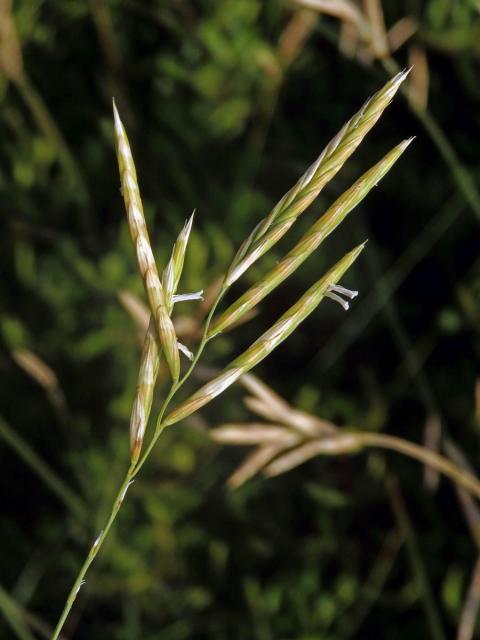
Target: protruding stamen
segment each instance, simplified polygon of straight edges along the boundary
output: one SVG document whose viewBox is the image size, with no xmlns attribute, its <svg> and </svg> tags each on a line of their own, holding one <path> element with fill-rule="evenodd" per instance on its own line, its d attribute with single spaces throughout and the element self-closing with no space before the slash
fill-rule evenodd
<svg viewBox="0 0 480 640">
<path fill-rule="evenodd" d="M 327 297 L 335 301 L 341 305 L 345 311 L 349 311 L 349 303 L 336 294 L 329 291 L 326 293 L 326 297 Z"/>
<path fill-rule="evenodd" d="M 191 361 L 193 361 L 194 355 L 185 345 L 180 342 L 177 342 L 179 351 L 180 351 Z"/>
<path fill-rule="evenodd" d="M 346 296 L 351 299 L 353 299 L 358 296 L 359 291 L 348 289 L 339 285 L 330 285 L 329 287 L 329 291 L 340 294 Z"/>
<path fill-rule="evenodd" d="M 340 304 L 346 312 L 349 308 L 349 303 L 337 294 L 343 295 L 351 299 L 355 298 L 358 294 L 358 291 L 348 289 L 339 285 L 329 285 L 326 296 Z"/>
<path fill-rule="evenodd" d="M 191 293 L 181 294 L 174 294 L 173 297 L 173 303 L 188 301 L 203 300 L 203 290 L 199 290 L 201 291 Z"/>
</svg>

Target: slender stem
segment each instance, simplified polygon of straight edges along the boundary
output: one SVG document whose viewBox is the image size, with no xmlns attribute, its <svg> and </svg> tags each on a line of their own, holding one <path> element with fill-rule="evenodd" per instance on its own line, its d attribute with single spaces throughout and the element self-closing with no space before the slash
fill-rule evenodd
<svg viewBox="0 0 480 640">
<path fill-rule="evenodd" d="M 395 451 L 401 453 L 417 460 L 433 468 L 448 477 L 467 491 L 480 499 L 480 482 L 474 475 L 467 471 L 462 469 L 442 456 L 423 447 L 398 437 L 384 434 L 363 432 L 355 434 L 359 442 L 365 446 L 374 447 L 378 447 Z"/>
<path fill-rule="evenodd" d="M 57 640 L 74 603 L 89 568 L 103 545 L 121 507 L 127 490 L 129 486 L 142 467 L 151 452 L 163 430 L 162 419 L 172 399 L 178 390 L 190 376 L 202 353 L 208 340 L 207 339 L 208 330 L 215 311 L 227 288 L 223 286 L 212 306 L 206 320 L 203 335 L 199 347 L 190 367 L 185 374 L 177 383 L 173 384 L 161 408 L 158 416 L 154 434 L 144 453 L 136 465 L 132 464 L 129 468 L 116 497 L 106 524 L 92 546 L 79 572 L 71 589 L 59 620 L 50 640 Z"/>
<path fill-rule="evenodd" d="M 50 640 L 57 640 L 75 601 L 77 595 L 84 582 L 85 576 L 90 566 L 100 550 L 119 511 L 124 499 L 127 490 L 133 478 L 134 465 L 131 465 L 127 472 L 112 506 L 111 512 L 103 529 L 93 544 L 79 572 L 71 589 L 61 615 Z"/>
</svg>

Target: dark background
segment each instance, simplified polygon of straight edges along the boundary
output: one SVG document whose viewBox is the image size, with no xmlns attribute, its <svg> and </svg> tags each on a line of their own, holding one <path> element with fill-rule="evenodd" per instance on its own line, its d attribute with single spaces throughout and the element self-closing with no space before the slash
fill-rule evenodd
<svg viewBox="0 0 480 640">
<path fill-rule="evenodd" d="M 336 18 L 298 12 L 296 5 L 275 0 L 65 1 L 17 0 L 10 15 L 7 2 L 1 3 L 0 148 L 1 386 L 0 636 L 31 639 L 48 636 L 87 550 L 100 529 L 128 462 L 128 423 L 137 374 L 140 344 L 137 325 L 117 298 L 122 290 L 144 299 L 120 195 L 111 116 L 111 96 L 115 95 L 132 143 L 148 223 L 158 265 L 165 265 L 174 239 L 193 209 L 197 209 L 181 290 L 205 289 L 223 272 L 246 234 L 292 185 L 342 125 L 390 76 L 365 42 L 359 56 L 348 57 L 338 48 L 339 23 Z M 65 631 L 66 637 L 159 640 L 343 640 L 347 638 L 454 638 L 479 552 L 451 482 L 442 479 L 436 492 L 426 487 L 423 467 L 395 454 L 376 452 L 343 458 L 318 458 L 275 480 L 255 479 L 233 493 L 224 481 L 246 455 L 243 449 L 220 447 L 209 440 L 205 430 L 228 420 L 258 420 L 243 408 L 241 389 L 235 386 L 189 421 L 167 431 L 132 489 L 113 532 L 86 582 Z M 256 372 L 290 403 L 331 421 L 423 441 L 428 420 L 440 420 L 444 437 L 451 438 L 475 466 L 480 463 L 475 385 L 478 373 L 480 312 L 478 155 L 480 124 L 480 12 L 474 0 L 383 0 L 387 28 L 406 16 L 415 20 L 419 30 L 392 56 L 401 68 L 409 65 L 416 50 L 427 59 L 430 85 L 427 110 L 399 95 L 349 162 L 287 236 L 234 287 L 237 294 L 264 272 L 351 182 L 401 140 L 415 134 L 416 140 L 381 184 L 301 268 L 263 303 L 258 317 L 212 344 L 202 362 L 220 369 L 262 332 L 345 252 L 368 237 L 367 248 L 344 281 L 361 292 L 348 314 L 328 299 Z M 72 501 L 57 484 L 57 477 L 77 496 Z M 50 368 L 44 378 L 33 355 Z M 185 304 L 181 314 L 195 313 L 195 304 Z M 305 38 L 294 39 L 306 24 Z"/>
</svg>

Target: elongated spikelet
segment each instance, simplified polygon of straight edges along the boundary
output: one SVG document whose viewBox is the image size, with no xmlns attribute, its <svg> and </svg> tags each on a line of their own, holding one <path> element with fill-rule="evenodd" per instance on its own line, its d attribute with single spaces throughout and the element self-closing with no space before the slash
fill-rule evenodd
<svg viewBox="0 0 480 640">
<path fill-rule="evenodd" d="M 322 299 L 327 293 L 329 287 L 337 282 L 356 259 L 363 249 L 364 245 L 360 245 L 341 259 L 332 269 L 317 282 L 267 331 L 261 336 L 242 354 L 238 357 L 217 377 L 205 385 L 188 399 L 182 403 L 167 416 L 164 422 L 165 425 L 171 425 L 186 417 L 212 400 L 232 384 L 243 374 L 250 370 L 268 355 L 299 326 L 304 319 L 313 312 Z"/>
<path fill-rule="evenodd" d="M 276 287 L 280 284 L 298 268 L 318 247 L 323 241 L 365 197 L 368 193 L 390 169 L 413 140 L 409 139 L 399 144 L 393 149 L 379 162 L 364 174 L 345 192 L 340 196 L 326 212 L 304 235 L 294 248 L 271 270 L 258 282 L 247 291 L 213 322 L 208 334 L 209 339 L 234 323 L 239 321 L 243 315 L 252 309 Z"/>
<path fill-rule="evenodd" d="M 130 422 L 130 433 L 131 459 L 132 463 L 136 463 L 140 453 L 152 405 L 154 389 L 158 373 L 159 365 L 159 349 L 158 340 L 153 319 L 151 318 L 144 342 L 141 356 L 141 360 L 137 388 L 132 410 Z"/>
<path fill-rule="evenodd" d="M 227 273 L 225 283 L 231 285 L 260 257 L 274 245 L 288 230 L 298 217 L 320 193 L 323 188 L 336 174 L 376 123 L 404 80 L 408 72 L 401 72 L 388 82 L 384 87 L 365 103 L 359 111 L 346 123 L 335 137 L 330 141 L 321 154 L 300 179 L 283 197 L 274 208 L 256 227 L 238 251 Z"/>
<path fill-rule="evenodd" d="M 173 306 L 173 297 L 177 290 L 183 268 L 186 250 L 193 222 L 194 214 L 187 220 L 174 245 L 171 257 L 162 275 L 162 282 L 168 310 L 170 313 Z"/>
<path fill-rule="evenodd" d="M 113 104 L 117 155 L 123 196 L 127 213 L 130 233 L 137 253 L 137 259 L 152 313 L 155 317 L 156 309 L 164 303 L 163 292 L 153 254 L 144 216 L 142 202 L 140 196 L 135 166 L 127 136 L 114 102 Z"/>
<path fill-rule="evenodd" d="M 172 335 L 175 336 L 173 325 L 168 313 L 164 312 L 166 303 L 163 289 L 156 266 L 146 225 L 138 184 L 135 166 L 127 136 L 114 102 L 113 103 L 115 130 L 116 146 L 122 189 L 128 220 L 130 232 L 136 251 L 138 262 L 150 308 L 162 346 L 166 354 L 171 354 L 171 358 L 167 360 L 168 364 L 175 363 L 178 358 L 178 350 L 176 338 L 172 340 Z M 177 372 L 171 370 L 172 379 Z"/>
</svg>

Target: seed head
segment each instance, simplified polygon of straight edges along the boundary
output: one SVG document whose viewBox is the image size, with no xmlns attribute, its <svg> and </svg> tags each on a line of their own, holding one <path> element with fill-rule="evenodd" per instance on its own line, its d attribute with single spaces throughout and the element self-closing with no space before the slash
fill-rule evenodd
<svg viewBox="0 0 480 640">
<path fill-rule="evenodd" d="M 168 316 L 171 309 L 167 303 L 154 258 L 143 212 L 143 208 L 138 185 L 136 170 L 127 136 L 114 102 L 113 103 L 116 145 L 123 197 L 125 204 L 130 232 L 136 251 L 138 264 L 142 277 L 150 308 L 161 344 L 166 355 L 172 378 L 178 380 L 177 360 L 175 356 L 175 349 L 178 357 L 178 350 L 176 346 L 176 339 L 172 341 L 171 336 L 173 329 L 172 322 Z"/>
</svg>

